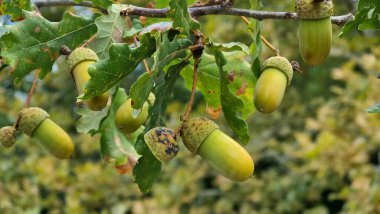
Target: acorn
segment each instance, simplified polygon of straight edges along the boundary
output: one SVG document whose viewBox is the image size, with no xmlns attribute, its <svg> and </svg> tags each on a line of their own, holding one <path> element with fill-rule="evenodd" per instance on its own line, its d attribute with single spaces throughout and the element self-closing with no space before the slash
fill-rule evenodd
<svg viewBox="0 0 380 214">
<path fill-rule="evenodd" d="M 88 67 L 92 64 L 99 60 L 99 59 L 95 52 L 87 48 L 81 47 L 77 48 L 69 55 L 68 62 L 69 69 L 76 84 L 77 89 L 79 94 L 84 94 L 85 85 L 91 78 L 88 72 Z M 98 96 L 96 96 L 84 101 L 85 105 L 90 109 L 94 111 L 101 111 L 107 104 L 109 96 L 108 91 Z"/>
<path fill-rule="evenodd" d="M 323 63 L 326 59 L 329 54 L 332 44 L 332 26 L 330 16 L 334 15 L 333 14 L 333 4 L 332 0 L 322 0 L 318 1 L 314 0 L 298 0 L 296 4 L 296 9 L 299 19 L 299 46 L 302 57 L 305 62 L 310 65 L 317 65 Z"/>
<path fill-rule="evenodd" d="M 6 126 L 0 129 L 0 141 L 3 146 L 7 148 L 8 148 L 14 145 L 16 141 L 16 129 L 14 127 L 10 126 Z"/>
<path fill-rule="evenodd" d="M 254 170 L 254 163 L 250 155 L 240 144 L 220 130 L 218 125 L 211 120 L 203 117 L 196 117 L 198 118 L 193 118 L 184 123 L 181 132 L 182 139 L 184 144 L 188 150 L 195 154 L 199 154 L 207 162 L 219 173 L 230 180 L 237 181 L 244 181 L 252 177 Z"/>
<path fill-rule="evenodd" d="M 284 57 L 279 56 L 275 56 L 268 59 L 264 62 L 262 66 L 261 71 L 259 78 L 256 83 L 254 94 L 254 104 L 257 110 L 263 113 L 268 114 L 274 111 L 278 108 L 282 101 L 286 88 L 290 83 L 292 79 L 293 75 L 293 70 L 292 66 L 288 60 Z"/>
<path fill-rule="evenodd" d="M 174 158 L 177 154 L 179 150 L 179 145 L 177 139 L 177 137 L 174 130 L 168 128 L 162 127 L 157 127 L 150 130 L 144 135 L 144 139 L 149 148 L 152 152 L 156 158 L 162 162 L 167 162 Z"/>
<path fill-rule="evenodd" d="M 69 135 L 59 126 L 49 118 L 50 116 L 47 112 L 40 108 L 34 107 L 33 107 L 22 110 L 20 113 L 20 119 L 19 126 L 22 131 L 27 135 L 38 140 L 41 145 L 51 153 L 54 157 L 61 159 L 67 159 L 71 157 L 73 153 L 74 149 L 74 145 Z"/>
<path fill-rule="evenodd" d="M 139 110 L 133 108 L 132 105 L 132 99 L 130 98 L 125 101 L 119 108 L 116 112 L 115 119 L 115 124 L 119 131 L 125 134 L 129 134 L 134 132 L 137 130 L 144 124 L 148 117 L 148 114 L 149 106 L 154 104 L 155 98 L 154 93 L 150 93 L 150 94 L 147 101 L 143 104 L 143 107 Z"/>
</svg>

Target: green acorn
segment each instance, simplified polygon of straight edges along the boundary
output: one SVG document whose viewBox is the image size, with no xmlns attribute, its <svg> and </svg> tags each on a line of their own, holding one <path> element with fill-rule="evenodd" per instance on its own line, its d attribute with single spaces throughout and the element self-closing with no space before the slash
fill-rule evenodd
<svg viewBox="0 0 380 214">
<path fill-rule="evenodd" d="M 332 44 L 332 28 L 330 16 L 334 15 L 333 14 L 333 4 L 332 0 L 324 0 L 320 1 L 312 0 L 298 0 L 296 4 L 296 9 L 299 19 L 300 17 L 299 28 L 299 46 L 302 57 L 305 62 L 311 65 L 317 65 L 323 63 L 329 54 Z"/>
<path fill-rule="evenodd" d="M 115 118 L 115 124 L 119 131 L 125 134 L 130 134 L 136 131 L 137 130 L 144 124 L 148 117 L 148 114 L 149 106 L 154 104 L 155 98 L 154 93 L 150 93 L 148 99 L 143 105 L 139 112 L 132 107 L 132 99 L 130 98 L 125 101 L 119 108 L 116 113 Z M 135 112 L 138 112 L 138 114 L 134 115 Z"/>
<path fill-rule="evenodd" d="M 90 49 L 81 47 L 76 49 L 69 55 L 68 62 L 69 70 L 70 70 L 76 84 L 77 89 L 79 94 L 83 94 L 85 85 L 91 78 L 88 72 L 88 67 L 92 64 L 99 60 L 99 59 L 95 52 Z M 107 104 L 109 96 L 109 92 L 106 92 L 101 95 L 94 97 L 84 101 L 85 105 L 89 108 L 94 111 L 101 111 Z"/>
<path fill-rule="evenodd" d="M 150 149 L 157 159 L 163 162 L 167 162 L 174 158 L 177 154 L 179 150 L 179 145 L 174 130 L 168 128 L 162 127 L 157 127 L 150 130 L 144 135 L 144 139 L 146 143 Z"/>
<path fill-rule="evenodd" d="M 7 126 L 0 129 L 0 141 L 3 146 L 7 148 L 8 148 L 14 145 L 16 141 L 16 129 L 14 127 L 10 126 Z"/>
<path fill-rule="evenodd" d="M 254 104 L 257 110 L 263 113 L 268 114 L 274 111 L 278 108 L 282 101 L 286 88 L 290 83 L 292 79 L 293 75 L 293 70 L 292 66 L 288 60 L 284 57 L 279 56 L 275 56 L 268 59 L 264 62 L 262 66 L 261 71 L 259 78 L 256 83 L 254 94 Z"/>
<path fill-rule="evenodd" d="M 248 152 L 238 143 L 219 129 L 218 125 L 206 118 L 202 117 L 193 118 L 184 123 L 181 133 L 184 144 L 188 150 L 193 153 L 198 154 L 207 162 L 219 173 L 230 180 L 237 181 L 244 181 L 250 178 L 254 171 L 254 164 L 252 159 Z"/>
<path fill-rule="evenodd" d="M 41 108 L 31 107 L 32 108 L 25 109 L 20 112 L 20 119 L 19 126 L 22 131 L 29 136 L 38 140 L 42 146 L 50 152 L 54 156 L 61 159 L 66 159 L 71 157 L 73 153 L 74 149 L 74 145 L 69 135 L 59 126 L 56 123 L 49 119 L 49 114 Z"/>
</svg>

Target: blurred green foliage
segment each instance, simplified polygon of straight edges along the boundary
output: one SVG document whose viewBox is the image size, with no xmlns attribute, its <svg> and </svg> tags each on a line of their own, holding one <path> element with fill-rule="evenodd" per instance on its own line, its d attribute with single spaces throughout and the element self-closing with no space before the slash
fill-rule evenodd
<svg viewBox="0 0 380 214">
<path fill-rule="evenodd" d="M 302 74 L 296 74 L 294 81 L 286 93 L 284 101 L 279 110 L 271 115 L 256 114 L 248 119 L 251 126 L 251 141 L 246 147 L 255 160 L 255 179 L 240 183 L 234 183 L 220 176 L 198 157 L 191 154 L 183 147 L 175 160 L 163 166 L 163 173 L 149 194 L 141 194 L 130 175 L 119 175 L 111 164 L 105 166 L 100 157 L 98 139 L 76 133 L 75 122 L 79 117 L 73 113 L 76 94 L 75 88 L 63 59 L 57 61 L 54 71 L 39 83 L 31 105 L 45 108 L 59 124 L 69 131 L 75 142 L 76 150 L 74 158 L 64 161 L 54 159 L 35 141 L 23 135 L 18 136 L 18 143 L 11 149 L 0 148 L 0 213 L 8 214 L 27 213 L 242 213 L 372 213 L 380 213 L 380 114 L 367 114 L 365 109 L 380 101 L 379 80 L 377 76 L 380 69 L 380 37 L 378 32 L 368 31 L 353 33 L 342 39 L 338 39 L 339 28 L 334 25 L 334 44 L 328 61 L 318 67 L 309 67 L 301 63 Z M 33 78 L 29 76 L 19 85 L 13 85 L 13 80 L 3 72 L 0 76 L 0 126 L 11 125 L 22 107 Z M 236 17 L 215 16 L 201 18 L 204 34 L 217 42 L 239 41 L 249 44 L 250 40 L 245 24 Z M 263 35 L 281 50 L 281 54 L 292 60 L 302 61 L 298 52 L 297 30 L 294 21 L 264 21 Z M 177 93 L 169 107 L 168 126 L 172 128 L 178 125 L 178 117 L 184 110 L 185 97 L 189 95 L 182 84 L 177 84 Z M 278 3 L 274 0 L 265 2 L 264 9 L 277 11 L 292 10 L 292 3 Z M 348 11 L 351 7 L 343 1 L 336 1 L 337 13 Z M 197 108 L 193 115 L 206 115 L 203 103 L 198 96 Z M 273 55 L 265 46 L 261 59 Z M 222 125 L 226 122 L 221 117 L 218 121 L 228 134 L 233 132 Z M 248 2 L 238 1 L 236 6 L 248 8 Z M 130 4 L 145 5 L 146 1 L 133 0 Z M 131 79 L 122 84 L 126 88 L 130 87 Z"/>
</svg>

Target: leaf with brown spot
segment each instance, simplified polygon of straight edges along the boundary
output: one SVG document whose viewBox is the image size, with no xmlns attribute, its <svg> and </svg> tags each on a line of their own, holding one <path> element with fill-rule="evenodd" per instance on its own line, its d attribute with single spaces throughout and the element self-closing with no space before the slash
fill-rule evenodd
<svg viewBox="0 0 380 214">
<path fill-rule="evenodd" d="M 96 27 L 93 22 L 97 15 L 93 17 L 87 18 L 77 16 L 70 13 L 65 13 L 61 22 L 50 22 L 37 13 L 24 11 L 25 20 L 21 21 L 14 25 L 7 26 L 8 32 L 0 38 L 0 42 L 1 56 L 6 64 L 11 67 L 12 75 L 16 78 L 16 82 L 20 82 L 20 80 L 34 70 L 39 69 L 41 73 L 40 77 L 44 77 L 47 73 L 51 71 L 52 66 L 59 55 L 60 48 L 65 45 L 71 49 L 73 49 L 81 44 L 96 32 Z"/>
</svg>

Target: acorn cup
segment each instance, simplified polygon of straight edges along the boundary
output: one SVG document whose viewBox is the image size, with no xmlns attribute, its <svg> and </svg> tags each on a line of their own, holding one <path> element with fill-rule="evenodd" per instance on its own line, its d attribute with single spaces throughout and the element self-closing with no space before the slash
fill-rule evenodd
<svg viewBox="0 0 380 214">
<path fill-rule="evenodd" d="M 71 157 L 73 153 L 74 149 L 74 145 L 69 135 L 59 126 L 56 123 L 49 119 L 49 114 L 41 108 L 31 107 L 32 108 L 25 109 L 20 112 L 20 119 L 19 126 L 22 131 L 29 136 L 38 140 L 43 147 L 48 150 L 51 154 L 57 158 L 62 159 L 67 159 Z"/>
<path fill-rule="evenodd" d="M 202 117 L 196 117 L 198 118 L 193 118 L 184 123 L 181 133 L 184 144 L 188 150 L 195 154 L 199 154 L 207 162 L 219 173 L 230 180 L 242 182 L 252 177 L 254 170 L 254 164 L 250 155 L 240 144 L 220 130 L 218 125 L 209 119 Z"/>
<path fill-rule="evenodd" d="M 310 65 L 317 65 L 323 63 L 326 59 L 329 54 L 332 44 L 332 26 L 330 16 L 334 15 L 333 14 L 333 4 L 332 0 L 317 1 L 313 0 L 297 0 L 296 7 L 297 14 L 300 19 L 299 24 L 299 46 L 302 57 L 305 62 Z"/>
<path fill-rule="evenodd" d="M 289 85 L 292 79 L 293 75 L 293 70 L 292 66 L 289 61 L 285 58 L 280 56 L 276 56 L 268 59 L 264 62 L 262 66 L 261 71 L 259 78 L 256 83 L 254 94 L 254 104 L 257 110 L 263 113 L 267 114 L 271 113 L 277 109 L 281 103 L 287 86 Z"/>
<path fill-rule="evenodd" d="M 83 94 L 85 85 L 91 78 L 88 72 L 88 67 L 92 64 L 99 60 L 99 59 L 95 52 L 90 49 L 81 47 L 77 48 L 69 55 L 68 62 L 69 69 L 74 79 L 79 94 Z M 85 105 L 90 109 L 94 111 L 101 111 L 107 104 L 109 96 L 108 91 L 98 96 L 96 96 L 84 101 Z"/>
<path fill-rule="evenodd" d="M 150 94 L 147 101 L 143 104 L 143 106 L 140 110 L 140 111 L 133 109 L 132 104 L 132 99 L 130 98 L 125 101 L 119 108 L 116 112 L 115 119 L 115 124 L 119 131 L 125 134 L 130 134 L 136 131 L 137 130 L 144 124 L 148 117 L 148 114 L 149 106 L 154 104 L 155 98 L 154 93 L 150 93 Z M 134 116 L 135 112 L 138 112 L 138 114 Z"/>
<path fill-rule="evenodd" d="M 0 129 L 0 141 L 2 145 L 3 146 L 7 148 L 8 148 L 14 145 L 16 141 L 16 129 L 14 127 L 10 126 L 6 126 Z"/>
<path fill-rule="evenodd" d="M 167 162 L 174 158 L 177 154 L 179 150 L 179 145 L 174 130 L 168 128 L 162 127 L 157 127 L 150 130 L 144 135 L 144 139 L 149 148 L 152 152 L 156 158 L 162 162 Z"/>
</svg>

